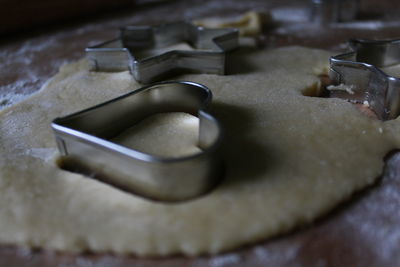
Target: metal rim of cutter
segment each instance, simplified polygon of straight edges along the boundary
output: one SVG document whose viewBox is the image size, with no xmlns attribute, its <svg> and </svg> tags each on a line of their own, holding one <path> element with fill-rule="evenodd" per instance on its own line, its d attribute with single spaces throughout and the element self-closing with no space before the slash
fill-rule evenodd
<svg viewBox="0 0 400 267">
<path fill-rule="evenodd" d="M 400 79 L 387 74 L 379 68 L 384 67 L 388 67 L 400 63 L 400 40 L 375 40 L 353 39 L 348 42 L 353 51 L 335 56 L 330 58 L 330 78 L 336 84 L 344 84 L 352 87 L 353 94 L 343 91 L 333 91 L 333 97 L 344 98 L 357 103 L 364 103 L 367 101 L 372 110 L 376 113 L 377 117 L 382 120 L 386 120 L 395 119 L 400 113 Z"/>
<path fill-rule="evenodd" d="M 310 0 L 312 6 L 310 10 L 311 11 L 310 18 L 311 22 L 312 22 L 324 25 L 331 24 L 347 22 L 352 21 L 356 18 L 360 4 L 360 0 Z"/>
<path fill-rule="evenodd" d="M 178 22 L 152 26 L 129 26 L 121 28 L 120 38 L 105 42 L 98 45 L 86 48 L 88 58 L 92 64 L 94 70 L 99 71 L 122 71 L 129 70 L 137 81 L 141 83 L 149 83 L 170 72 L 176 70 L 185 70 L 203 73 L 225 75 L 225 53 L 238 47 L 238 38 L 239 34 L 237 29 L 210 29 L 199 27 L 187 22 Z M 187 42 L 196 49 L 194 50 L 172 50 L 156 55 L 141 59 L 136 58 L 135 52 L 141 49 L 162 48 L 181 42 Z"/>
<path fill-rule="evenodd" d="M 206 86 L 192 82 L 173 81 L 158 83 L 146 86 L 106 102 L 64 117 L 54 119 L 51 125 L 54 132 L 59 151 L 64 157 L 80 164 L 92 171 L 105 182 L 149 198 L 167 201 L 177 201 L 189 199 L 201 195 L 209 190 L 219 181 L 222 169 L 221 159 L 219 153 L 219 149 L 222 138 L 222 129 L 219 122 L 205 110 L 207 106 L 211 101 L 212 93 Z M 189 113 L 199 117 L 199 146 L 202 151 L 192 155 L 180 157 L 162 157 L 144 153 L 111 141 L 112 138 L 145 118 L 154 114 L 179 111 Z"/>
</svg>

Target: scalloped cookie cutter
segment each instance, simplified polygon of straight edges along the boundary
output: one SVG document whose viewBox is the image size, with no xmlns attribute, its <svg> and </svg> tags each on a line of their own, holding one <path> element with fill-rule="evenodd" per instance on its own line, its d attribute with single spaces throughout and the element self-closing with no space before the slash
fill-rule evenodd
<svg viewBox="0 0 400 267">
<path fill-rule="evenodd" d="M 349 90 L 331 90 L 331 96 L 347 99 L 353 102 L 366 104 L 375 112 L 379 119 L 384 120 L 395 119 L 400 113 L 400 79 L 389 75 L 379 68 L 395 65 L 400 63 L 400 40 L 372 40 L 354 39 L 349 41 L 350 47 L 355 51 L 338 55 L 330 58 L 330 79 L 336 84 Z"/>
<path fill-rule="evenodd" d="M 203 194 L 213 187 L 219 180 L 221 171 L 221 160 L 218 152 L 222 137 L 222 131 L 219 122 L 211 115 L 204 110 L 211 101 L 213 95 L 207 87 L 193 82 L 162 82 L 141 88 L 117 98 L 62 118 L 57 118 L 52 122 L 52 126 L 60 153 L 66 158 L 82 165 L 98 176 L 105 182 L 128 190 L 153 199 L 168 201 L 177 201 L 189 199 Z M 199 135 L 198 146 L 203 151 L 192 155 L 174 158 L 162 157 L 144 153 L 111 141 L 112 138 L 147 117 L 157 113 L 172 112 L 185 112 L 199 117 Z"/>
<path fill-rule="evenodd" d="M 92 63 L 94 71 L 117 71 L 130 70 L 134 78 L 141 83 L 147 83 L 152 82 L 161 76 L 169 73 L 175 70 L 182 70 L 203 73 L 225 75 L 225 60 L 226 52 L 230 51 L 238 47 L 238 38 L 239 34 L 237 29 L 208 29 L 185 22 L 179 22 L 150 27 L 152 26 L 128 26 L 121 29 L 120 38 L 116 39 L 94 46 L 86 48 L 87 57 Z M 141 50 L 156 49 L 161 49 L 182 42 L 186 42 L 192 46 L 195 50 L 184 50 L 174 49 L 161 52 L 142 58 L 137 57 L 137 52 Z"/>
</svg>

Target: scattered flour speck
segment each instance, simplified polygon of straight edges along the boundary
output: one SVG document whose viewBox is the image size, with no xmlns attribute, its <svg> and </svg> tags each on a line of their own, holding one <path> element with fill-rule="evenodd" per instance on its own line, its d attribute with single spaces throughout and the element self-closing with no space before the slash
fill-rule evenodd
<svg viewBox="0 0 400 267">
<path fill-rule="evenodd" d="M 0 110 L 4 109 L 6 107 L 10 106 L 19 102 L 23 100 L 29 96 L 29 94 L 20 94 L 11 92 L 9 93 L 8 93 L 0 95 Z"/>
</svg>

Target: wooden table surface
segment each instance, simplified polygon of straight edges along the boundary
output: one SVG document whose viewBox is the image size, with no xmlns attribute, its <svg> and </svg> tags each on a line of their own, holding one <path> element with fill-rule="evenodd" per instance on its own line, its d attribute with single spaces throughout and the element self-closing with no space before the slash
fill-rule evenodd
<svg viewBox="0 0 400 267">
<path fill-rule="evenodd" d="M 271 12 L 275 19 L 275 24 L 267 26 L 262 35 L 257 38 L 261 48 L 266 49 L 288 45 L 300 45 L 337 50 L 345 49 L 345 41 L 349 38 L 400 38 L 400 17 L 396 13 L 400 6 L 400 2 L 394 1 L 361 0 L 360 15 L 357 22 L 338 24 L 334 26 L 324 25 L 317 26 L 306 22 L 309 8 L 308 1 L 285 0 L 257 1 L 235 1 L 231 0 L 209 1 L 192 0 L 186 1 L 136 1 L 135 7 L 123 11 L 94 17 L 81 18 L 67 24 L 42 27 L 37 30 L 3 36 L 0 41 L 0 107 L 21 99 L 39 89 L 44 82 L 56 73 L 60 65 L 83 57 L 85 47 L 117 36 L 117 29 L 121 26 L 131 24 L 146 24 L 212 16 L 240 14 L 249 10 Z M 387 158 L 384 174 L 376 184 L 357 194 L 351 199 L 312 224 L 284 235 L 256 244 L 219 255 L 190 258 L 180 256 L 157 258 L 140 258 L 133 256 L 119 256 L 108 254 L 91 254 L 74 255 L 44 250 L 32 250 L 4 246 L 0 248 L 0 266 L 141 266 L 208 266 L 212 267 L 235 266 L 400 266 L 400 153 L 391 153 Z"/>
</svg>

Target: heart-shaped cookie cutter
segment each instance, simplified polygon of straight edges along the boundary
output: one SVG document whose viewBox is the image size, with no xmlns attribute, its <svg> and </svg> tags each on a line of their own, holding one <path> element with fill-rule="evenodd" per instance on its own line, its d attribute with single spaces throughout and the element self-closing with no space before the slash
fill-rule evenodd
<svg viewBox="0 0 400 267">
<path fill-rule="evenodd" d="M 52 123 L 58 148 L 64 159 L 77 164 L 93 173 L 105 182 L 149 198 L 166 201 L 177 201 L 189 199 L 200 195 L 211 189 L 218 181 L 221 176 L 221 160 L 219 154 L 219 148 L 222 137 L 222 130 L 219 122 L 205 110 L 212 98 L 212 92 L 203 85 L 191 82 L 161 82 L 144 87 L 106 102 L 64 117 L 56 118 Z M 177 111 L 189 113 L 199 117 L 199 138 L 198 145 L 201 151 L 192 155 L 175 158 L 162 157 L 144 153 L 111 141 L 112 138 L 145 118 L 154 114 Z"/>
<path fill-rule="evenodd" d="M 178 22 L 152 26 L 129 26 L 121 28 L 120 38 L 105 42 L 98 45 L 86 48 L 87 56 L 95 71 L 120 71 L 129 70 L 137 81 L 141 83 L 147 83 L 152 82 L 162 76 L 176 70 L 222 75 L 225 74 L 225 62 L 226 52 L 230 51 L 238 47 L 239 34 L 237 29 L 208 29 L 191 24 L 187 22 Z M 137 51 L 145 49 L 151 49 L 164 48 L 182 42 L 190 44 L 195 50 L 184 50 L 176 49 L 160 52 L 154 55 L 142 58 L 137 58 Z"/>
<path fill-rule="evenodd" d="M 374 111 L 379 119 L 384 120 L 395 119 L 400 113 L 400 79 L 389 75 L 382 71 L 380 68 L 394 65 L 400 63 L 400 40 L 373 40 L 353 39 L 348 42 L 353 51 L 335 56 L 330 58 L 330 78 L 335 84 L 347 86 L 348 90 L 331 90 L 331 96 L 345 99 L 362 104 L 365 103 Z"/>
</svg>

